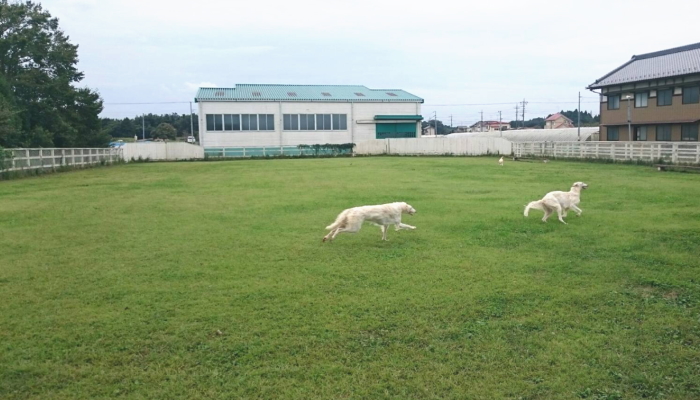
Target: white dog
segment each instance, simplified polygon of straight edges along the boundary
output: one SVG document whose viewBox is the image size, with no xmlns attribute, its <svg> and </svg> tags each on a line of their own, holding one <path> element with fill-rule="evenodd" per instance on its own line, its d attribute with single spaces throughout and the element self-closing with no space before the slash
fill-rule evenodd
<svg viewBox="0 0 700 400">
<path fill-rule="evenodd" d="M 394 225 L 396 230 L 405 229 L 416 229 L 416 227 L 401 223 L 402 212 L 412 215 L 416 213 L 416 209 L 404 202 L 394 202 L 389 204 L 365 206 L 356 207 L 345 210 L 339 214 L 334 223 L 325 228 L 331 231 L 323 238 L 323 242 L 330 239 L 332 241 L 339 233 L 346 232 L 355 233 L 359 231 L 364 221 L 372 223 L 379 226 L 382 232 L 382 240 L 387 240 L 387 230 L 389 225 Z"/>
<path fill-rule="evenodd" d="M 505 158 L 501 157 L 498 162 L 499 162 L 499 165 L 502 166 L 504 165 L 504 159 Z"/>
<path fill-rule="evenodd" d="M 541 200 L 531 202 L 525 207 L 524 214 L 527 218 L 530 209 L 536 209 L 544 211 L 544 216 L 541 220 L 545 223 L 554 210 L 558 213 L 558 218 L 562 223 L 567 224 L 563 219 L 567 214 L 567 210 L 571 209 L 575 211 L 578 217 L 583 211 L 577 206 L 580 202 L 580 194 L 582 189 L 586 189 L 588 185 L 582 182 L 575 182 L 572 186 L 569 192 L 557 191 L 548 192 Z"/>
</svg>

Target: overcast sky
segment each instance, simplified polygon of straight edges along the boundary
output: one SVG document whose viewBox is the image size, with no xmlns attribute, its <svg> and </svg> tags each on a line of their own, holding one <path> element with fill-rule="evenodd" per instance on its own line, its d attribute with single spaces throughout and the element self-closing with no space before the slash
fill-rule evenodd
<svg viewBox="0 0 700 400">
<path fill-rule="evenodd" d="M 339 84 L 360 84 L 372 88 L 403 89 L 425 99 L 422 113 L 426 118 L 436 111 L 438 119 L 460 125 L 477 122 L 483 109 L 485 119 L 498 119 L 499 109 L 505 121 L 515 119 L 515 103 L 527 99 L 526 119 L 576 107 L 578 91 L 584 95 L 582 109 L 598 112 L 597 96 L 584 88 L 634 55 L 699 42 L 700 1 L 537 1 L 369 1 L 299 0 L 295 1 L 169 0 L 47 0 L 40 2 L 54 16 L 59 18 L 61 27 L 79 47 L 80 68 L 87 75 L 82 84 L 98 90 L 106 101 L 103 116 L 121 118 L 151 112 L 186 113 L 199 85 L 230 87 L 238 83 Z M 169 104 L 121 104 L 165 102 Z"/>
</svg>

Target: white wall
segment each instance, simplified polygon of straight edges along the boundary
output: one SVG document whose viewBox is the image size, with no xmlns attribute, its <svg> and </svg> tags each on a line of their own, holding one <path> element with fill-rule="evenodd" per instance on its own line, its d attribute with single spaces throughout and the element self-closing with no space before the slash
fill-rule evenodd
<svg viewBox="0 0 700 400">
<path fill-rule="evenodd" d="M 204 159 L 204 151 L 202 147 L 182 142 L 140 142 L 138 143 L 126 143 L 121 147 L 124 160 L 128 162 L 138 158 L 154 160 L 175 160 Z"/>
<path fill-rule="evenodd" d="M 499 138 L 475 137 L 431 137 L 432 138 L 400 139 L 387 139 L 359 141 L 355 149 L 355 153 L 362 155 L 394 154 L 399 155 L 442 155 L 446 154 L 457 155 L 484 155 L 489 153 L 494 154 L 511 154 L 512 150 L 512 145 L 510 141 Z"/>
<path fill-rule="evenodd" d="M 203 147 L 284 146 L 295 146 L 300 144 L 355 143 L 364 140 L 376 139 L 376 129 L 373 120 L 375 115 L 421 115 L 421 103 L 396 103 L 300 102 L 199 102 L 199 116 L 200 142 Z M 275 131 L 210 132 L 206 130 L 206 114 L 275 114 Z M 347 114 L 348 129 L 344 131 L 283 131 L 283 114 Z M 421 134 L 417 123 L 417 135 Z M 357 123 L 364 121 L 371 123 Z"/>
</svg>

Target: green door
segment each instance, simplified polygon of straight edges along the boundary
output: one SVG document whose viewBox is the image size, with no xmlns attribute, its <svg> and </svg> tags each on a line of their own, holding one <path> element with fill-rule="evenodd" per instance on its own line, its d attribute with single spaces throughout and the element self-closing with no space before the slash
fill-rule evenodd
<svg viewBox="0 0 700 400">
<path fill-rule="evenodd" d="M 376 123 L 376 139 L 399 138 L 416 138 L 416 123 Z"/>
</svg>

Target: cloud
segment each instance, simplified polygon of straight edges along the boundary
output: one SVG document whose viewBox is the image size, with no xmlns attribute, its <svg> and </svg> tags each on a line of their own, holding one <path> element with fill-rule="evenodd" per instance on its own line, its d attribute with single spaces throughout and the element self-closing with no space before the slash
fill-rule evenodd
<svg viewBox="0 0 700 400">
<path fill-rule="evenodd" d="M 190 91 L 195 91 L 197 90 L 201 87 L 217 87 L 219 86 L 214 83 L 209 82 L 205 82 L 195 83 L 187 82 L 183 85 Z"/>
</svg>

